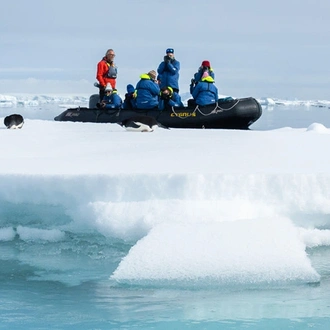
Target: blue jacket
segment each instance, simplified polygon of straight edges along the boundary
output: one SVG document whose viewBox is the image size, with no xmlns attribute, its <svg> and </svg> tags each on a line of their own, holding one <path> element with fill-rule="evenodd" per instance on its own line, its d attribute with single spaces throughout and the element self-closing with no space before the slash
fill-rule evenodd
<svg viewBox="0 0 330 330">
<path fill-rule="evenodd" d="M 182 104 L 181 98 L 179 94 L 175 92 L 174 91 L 170 99 L 168 100 L 160 99 L 159 104 L 159 106 L 158 106 L 160 110 L 163 110 L 169 107 L 169 108 L 174 107 L 184 107 L 183 102 Z"/>
<path fill-rule="evenodd" d="M 202 79 L 194 88 L 192 92 L 192 95 L 197 105 L 201 105 L 202 106 L 215 103 L 218 102 L 218 90 L 216 86 L 214 85 L 214 81 L 212 77 L 208 76 L 208 77 Z"/>
<path fill-rule="evenodd" d="M 202 76 L 204 72 L 205 72 L 203 67 L 200 67 L 198 71 L 194 75 L 193 81 L 194 79 L 194 85 L 193 82 L 190 86 L 190 92 L 192 95 L 192 92 L 195 86 L 198 82 L 202 80 Z M 207 71 L 209 75 L 210 76 L 214 79 L 213 80 L 215 79 L 215 75 L 213 69 L 211 68 L 207 68 Z"/>
<path fill-rule="evenodd" d="M 126 93 L 122 108 L 125 109 L 132 109 L 136 108 L 136 102 L 134 92 L 132 93 Z"/>
<path fill-rule="evenodd" d="M 140 75 L 141 80 L 137 83 L 135 90 L 136 90 L 136 107 L 139 109 L 149 109 L 153 108 L 158 107 L 158 98 L 160 91 L 160 89 L 157 83 L 156 83 L 150 79 L 149 75 L 145 74 Z"/>
<path fill-rule="evenodd" d="M 171 87 L 179 90 L 179 80 L 180 62 L 175 59 L 173 59 L 168 62 L 162 61 L 164 62 L 161 62 L 157 70 L 158 74 L 158 80 L 160 80 L 160 88 L 167 87 Z"/>
<path fill-rule="evenodd" d="M 105 108 L 110 109 L 117 109 L 121 108 L 122 102 L 122 100 L 120 96 L 118 95 L 116 90 L 113 90 L 113 91 L 109 96 L 105 95 L 103 99 L 103 102 L 105 102 Z"/>
</svg>

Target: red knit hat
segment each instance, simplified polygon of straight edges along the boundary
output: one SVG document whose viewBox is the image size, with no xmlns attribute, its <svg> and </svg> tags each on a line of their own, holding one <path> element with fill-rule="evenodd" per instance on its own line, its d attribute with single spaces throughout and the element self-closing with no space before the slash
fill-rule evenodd
<svg viewBox="0 0 330 330">
<path fill-rule="evenodd" d="M 209 61 L 207 60 L 205 60 L 203 61 L 201 66 L 203 67 L 204 66 L 210 68 L 211 66 Z"/>
</svg>

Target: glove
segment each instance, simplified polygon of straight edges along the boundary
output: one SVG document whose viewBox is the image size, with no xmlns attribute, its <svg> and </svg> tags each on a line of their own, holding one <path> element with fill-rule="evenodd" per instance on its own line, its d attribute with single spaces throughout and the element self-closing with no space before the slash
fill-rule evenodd
<svg viewBox="0 0 330 330">
<path fill-rule="evenodd" d="M 161 94 L 161 99 L 165 100 L 169 100 L 170 98 L 171 97 L 167 94 L 168 95 L 164 94 Z"/>
<path fill-rule="evenodd" d="M 195 83 L 195 81 L 192 77 L 191 81 L 191 85 L 194 85 Z"/>
<path fill-rule="evenodd" d="M 164 62 L 166 63 L 170 63 L 170 59 L 171 60 L 168 56 L 164 56 Z"/>
<path fill-rule="evenodd" d="M 106 103 L 104 101 L 100 101 L 102 102 L 96 104 L 97 108 L 101 109 L 105 107 Z"/>
</svg>

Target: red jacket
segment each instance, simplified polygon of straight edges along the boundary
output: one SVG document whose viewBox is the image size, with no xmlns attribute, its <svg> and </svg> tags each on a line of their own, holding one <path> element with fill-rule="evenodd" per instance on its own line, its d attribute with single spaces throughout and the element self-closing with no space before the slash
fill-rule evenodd
<svg viewBox="0 0 330 330">
<path fill-rule="evenodd" d="M 110 65 L 111 64 L 107 62 L 105 56 L 97 65 L 97 73 L 96 78 L 101 86 L 104 87 L 108 84 L 109 82 L 114 90 L 116 86 L 116 78 L 112 78 L 108 77 L 108 74 L 110 66 L 117 71 L 117 70 L 114 64 Z"/>
</svg>

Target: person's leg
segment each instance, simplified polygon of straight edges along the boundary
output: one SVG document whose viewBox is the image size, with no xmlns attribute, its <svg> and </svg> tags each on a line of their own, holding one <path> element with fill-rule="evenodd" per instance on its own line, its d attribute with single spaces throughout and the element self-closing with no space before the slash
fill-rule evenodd
<svg viewBox="0 0 330 330">
<path fill-rule="evenodd" d="M 100 88 L 99 90 L 100 102 L 102 101 L 105 95 L 105 93 L 104 88 Z"/>
</svg>

